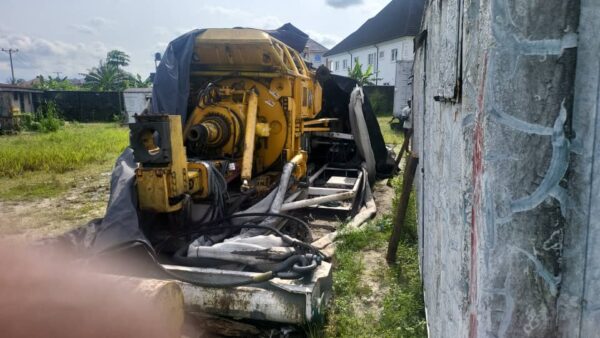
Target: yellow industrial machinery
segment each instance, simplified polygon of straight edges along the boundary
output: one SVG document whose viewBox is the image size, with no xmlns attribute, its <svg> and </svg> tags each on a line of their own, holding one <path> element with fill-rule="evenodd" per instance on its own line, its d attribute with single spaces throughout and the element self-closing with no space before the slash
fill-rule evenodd
<svg viewBox="0 0 600 338">
<path fill-rule="evenodd" d="M 231 190 L 265 193 L 274 186 L 284 164 L 290 162 L 295 165 L 292 176 L 300 181 L 307 173 L 307 152 L 302 140 L 306 132 L 327 131 L 330 119 L 314 119 L 321 109 L 322 91 L 313 71 L 309 69 L 296 51 L 263 31 L 251 29 L 209 29 L 196 36 L 190 74 L 191 83 L 189 112 L 184 126 L 179 115 L 140 115 L 131 126 L 131 145 L 139 165 L 136 171 L 139 209 L 156 212 L 171 212 L 181 209 L 186 195 L 196 201 L 224 191 L 215 187 L 224 184 Z"/>
</svg>

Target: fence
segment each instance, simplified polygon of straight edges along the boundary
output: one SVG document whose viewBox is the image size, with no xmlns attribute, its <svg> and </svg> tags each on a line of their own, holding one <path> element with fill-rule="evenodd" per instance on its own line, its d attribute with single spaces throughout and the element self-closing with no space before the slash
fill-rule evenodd
<svg viewBox="0 0 600 338">
<path fill-rule="evenodd" d="M 364 86 L 363 90 L 367 97 L 368 97 L 372 107 L 375 114 L 379 116 L 391 115 L 392 114 L 394 99 L 394 86 Z"/>
<path fill-rule="evenodd" d="M 62 117 L 66 120 L 85 122 L 104 122 L 113 121 L 115 116 L 121 117 L 123 113 L 123 101 L 121 92 L 101 92 L 79 91 L 46 91 L 37 98 L 46 101 L 54 101 L 62 114 Z"/>
</svg>

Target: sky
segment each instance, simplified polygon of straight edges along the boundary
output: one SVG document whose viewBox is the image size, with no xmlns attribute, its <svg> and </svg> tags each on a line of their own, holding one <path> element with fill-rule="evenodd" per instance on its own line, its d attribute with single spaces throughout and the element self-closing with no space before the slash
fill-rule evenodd
<svg viewBox="0 0 600 338">
<path fill-rule="evenodd" d="M 196 28 L 224 28 L 240 26 L 264 29 L 275 29 L 288 21 L 325 46 L 331 48 L 383 8 L 390 0 L 256 0 L 252 1 L 234 0 L 152 0 L 148 1 L 136 0 L 1 0 L 0 5 L 0 48 L 18 48 L 19 52 L 13 56 L 15 78 L 29 80 L 38 75 L 57 75 L 78 78 L 104 58 L 109 50 L 120 49 L 131 56 L 131 64 L 125 69 L 135 74 L 139 73 L 144 78 L 154 70 L 154 53 L 163 51 L 169 42 L 184 33 Z M 0 52 L 0 82 L 9 82 L 11 77 L 8 53 Z"/>
</svg>

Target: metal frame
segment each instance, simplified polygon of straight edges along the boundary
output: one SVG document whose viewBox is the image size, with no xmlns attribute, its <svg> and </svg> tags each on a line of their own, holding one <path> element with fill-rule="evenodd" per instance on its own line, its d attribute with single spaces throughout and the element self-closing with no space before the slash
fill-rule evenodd
<svg viewBox="0 0 600 338">
<path fill-rule="evenodd" d="M 317 196 L 319 197 L 306 198 L 301 200 L 295 201 L 295 198 L 299 198 L 300 194 L 296 194 L 289 197 L 281 207 L 281 211 L 287 211 L 314 206 L 325 203 L 336 201 L 340 201 L 352 199 L 353 201 L 362 185 L 363 175 L 362 170 L 353 169 L 331 168 L 326 164 L 311 176 L 309 178 L 309 186 L 306 192 L 307 197 L 313 196 Z M 351 189 L 320 187 L 313 186 L 315 181 L 327 171 L 337 171 L 356 172 L 357 179 Z M 294 195 L 294 199 L 290 198 Z M 328 208 L 322 206 L 320 208 Z M 334 208 L 339 210 L 341 208 Z"/>
<path fill-rule="evenodd" d="M 302 325 L 323 315 L 331 296 L 332 284 L 332 271 L 330 263 L 322 262 L 320 266 L 316 269 L 309 280 L 285 280 L 276 278 L 264 283 L 248 286 L 242 286 L 230 288 L 215 288 L 198 286 L 183 282 L 177 281 L 183 291 L 185 307 L 188 312 L 204 312 L 236 318 L 244 318 Z M 245 279 L 258 273 L 168 265 L 163 265 L 167 269 L 197 279 L 208 281 L 213 280 L 223 281 Z"/>
<path fill-rule="evenodd" d="M 235 318 L 243 318 L 301 325 L 323 316 L 330 299 L 332 290 L 332 264 L 322 261 L 311 276 L 300 280 L 286 280 L 275 278 L 266 282 L 245 286 L 221 288 L 204 287 L 177 281 L 183 291 L 185 305 L 188 312 L 203 312 Z M 362 170 L 336 168 L 325 165 L 308 178 L 309 186 L 292 193 L 284 202 L 281 211 L 293 210 L 311 206 L 341 210 L 346 210 L 339 207 L 335 208 L 319 205 L 326 202 L 348 200 L 354 200 L 363 183 L 364 178 Z M 258 273 L 208 268 L 202 268 L 173 265 L 162 265 L 166 269 L 199 281 L 212 282 L 234 282 L 258 275 Z M 348 173 L 355 181 L 350 189 L 336 188 L 315 185 L 318 179 L 329 171 L 342 171 Z"/>
</svg>

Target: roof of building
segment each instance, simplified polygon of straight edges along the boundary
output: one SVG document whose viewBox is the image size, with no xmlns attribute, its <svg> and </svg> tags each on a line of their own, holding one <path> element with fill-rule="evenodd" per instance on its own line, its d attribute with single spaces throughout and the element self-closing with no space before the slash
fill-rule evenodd
<svg viewBox="0 0 600 338">
<path fill-rule="evenodd" d="M 424 7 L 424 0 L 393 0 L 375 16 L 366 21 L 362 26 L 324 54 L 326 56 L 333 55 L 366 46 L 372 45 L 402 37 L 413 36 L 418 34 Z"/>
<path fill-rule="evenodd" d="M 0 91 L 5 92 L 32 92 L 39 93 L 43 92 L 42 90 L 30 88 L 31 87 L 26 87 L 8 84 L 0 84 Z"/>
<path fill-rule="evenodd" d="M 320 52 L 324 52 L 328 51 L 328 48 L 325 47 L 319 43 L 314 40 L 310 38 L 309 38 L 306 44 L 306 49 L 307 47 L 309 51 Z"/>
</svg>

